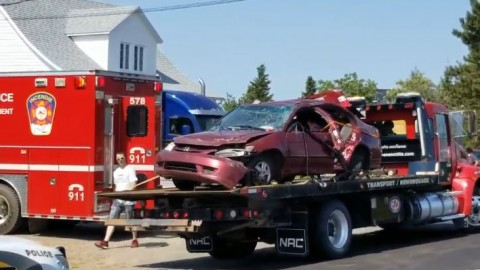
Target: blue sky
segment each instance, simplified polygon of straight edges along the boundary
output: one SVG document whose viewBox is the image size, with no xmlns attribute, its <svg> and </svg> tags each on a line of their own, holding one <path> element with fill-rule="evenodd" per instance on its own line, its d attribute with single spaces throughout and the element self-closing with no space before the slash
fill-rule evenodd
<svg viewBox="0 0 480 270">
<path fill-rule="evenodd" d="M 375 80 L 379 88 L 392 88 L 398 80 L 407 78 L 415 67 L 436 83 L 440 80 L 446 66 L 461 61 L 467 50 L 460 40 L 451 34 L 452 30 L 460 27 L 459 19 L 470 9 L 469 0 L 327 0 L 247 0 L 221 5 L 145 13 L 164 41 L 159 47 L 179 69 L 196 83 L 200 77 L 206 82 L 206 91 L 222 96 L 229 92 L 238 98 L 245 92 L 250 81 L 256 77 L 256 68 L 261 64 L 265 64 L 271 83 L 271 92 L 276 100 L 298 97 L 304 89 L 307 76 L 311 76 L 315 79 L 332 80 L 340 78 L 346 73 L 357 72 L 360 78 Z M 144 9 L 210 1 L 208 0 L 96 0 L 119 5 L 138 6 Z"/>
</svg>

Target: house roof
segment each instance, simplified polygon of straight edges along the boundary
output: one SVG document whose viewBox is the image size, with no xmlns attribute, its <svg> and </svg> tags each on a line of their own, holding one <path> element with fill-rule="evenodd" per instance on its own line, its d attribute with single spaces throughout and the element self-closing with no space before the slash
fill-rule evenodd
<svg viewBox="0 0 480 270">
<path fill-rule="evenodd" d="M 99 8 L 89 9 L 80 9 L 70 10 L 67 15 L 68 18 L 65 33 L 68 36 L 99 34 L 108 34 L 132 14 L 137 13 L 145 23 L 147 27 L 160 44 L 162 40 L 150 22 L 145 16 L 143 12 L 139 7 L 129 6 L 115 6 L 111 7 L 98 9 Z"/>
<path fill-rule="evenodd" d="M 14 4 L 9 0 L 0 0 L 0 3 L 25 37 L 44 55 L 60 69 L 67 70 L 79 70 L 100 69 L 100 66 L 87 56 L 83 51 L 78 48 L 72 40 L 65 35 L 65 30 L 68 19 L 67 13 L 74 9 L 93 9 L 112 8 L 112 5 L 83 0 L 46 0 L 28 1 L 18 2 Z"/>
<path fill-rule="evenodd" d="M 138 12 L 148 22 L 147 27 L 161 40 L 157 32 L 138 7 L 125 7 L 85 0 L 38 0 L 32 1 L 0 0 L 0 4 L 20 30 L 33 46 L 56 66 L 62 70 L 85 70 L 100 69 L 102 68 L 83 52 L 68 35 L 74 35 L 108 33 L 134 12 Z M 156 65 L 158 73 L 163 81 L 165 89 L 172 90 L 179 90 L 200 93 L 200 85 L 193 82 L 177 69 L 169 59 L 161 52 L 157 51 Z M 210 93 L 206 95 L 215 96 Z M 104 17 L 106 13 L 110 15 Z"/>
<path fill-rule="evenodd" d="M 139 8 L 133 7 L 119 7 L 113 7 L 98 9 L 77 9 L 68 11 L 67 15 L 68 19 L 66 25 L 65 34 L 69 36 L 91 34 L 108 34 L 119 24 L 135 12 Z"/>
<path fill-rule="evenodd" d="M 171 61 L 160 51 L 157 51 L 156 64 L 158 73 L 164 85 L 164 89 L 169 90 L 176 90 L 200 93 L 201 89 L 199 83 L 198 85 L 194 83 L 175 67 Z"/>
</svg>

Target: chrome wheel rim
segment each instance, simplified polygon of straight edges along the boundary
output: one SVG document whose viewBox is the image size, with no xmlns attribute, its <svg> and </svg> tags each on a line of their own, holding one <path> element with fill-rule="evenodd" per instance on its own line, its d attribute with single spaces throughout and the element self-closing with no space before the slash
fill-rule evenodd
<svg viewBox="0 0 480 270">
<path fill-rule="evenodd" d="M 347 219 L 343 212 L 339 210 L 334 210 L 330 215 L 328 221 L 328 225 L 327 223 L 328 228 L 327 230 L 329 242 L 330 242 L 332 246 L 338 249 L 344 247 L 348 239 L 349 228 Z"/>
<path fill-rule="evenodd" d="M 254 168 L 258 173 L 258 177 L 265 183 L 270 183 L 272 176 L 271 169 L 268 163 L 264 161 L 260 161 L 262 162 L 257 163 Z"/>
<path fill-rule="evenodd" d="M 470 216 L 468 218 L 468 225 L 477 227 L 480 226 L 480 196 L 473 196 L 472 199 L 472 208 Z"/>
</svg>

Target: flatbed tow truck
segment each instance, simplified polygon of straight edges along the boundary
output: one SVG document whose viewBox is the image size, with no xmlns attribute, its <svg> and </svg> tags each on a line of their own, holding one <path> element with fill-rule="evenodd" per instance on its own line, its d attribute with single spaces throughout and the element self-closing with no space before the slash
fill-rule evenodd
<svg viewBox="0 0 480 270">
<path fill-rule="evenodd" d="M 158 230 L 164 233 L 172 233 L 184 238 L 188 252 L 207 252 L 214 258 L 239 258 L 253 253 L 258 242 L 274 244 L 278 253 L 291 255 L 333 258 L 341 258 L 350 251 L 353 229 L 371 226 L 379 226 L 385 229 L 398 229 L 404 226 L 412 226 L 438 222 L 451 221 L 460 229 L 468 231 L 480 227 L 480 168 L 467 163 L 465 149 L 457 142 L 459 131 L 472 135 L 476 129 L 476 116 L 474 112 L 449 112 L 444 105 L 424 101 L 418 94 L 400 94 L 394 104 L 364 104 L 364 121 L 371 124 L 377 124 L 387 120 L 394 121 L 398 127 L 395 135 L 382 137 L 382 169 L 353 179 L 340 181 L 333 175 L 314 176 L 288 183 L 259 186 L 248 186 L 227 190 L 212 186 L 201 186 L 192 191 L 181 191 L 176 188 L 102 193 L 102 197 L 136 200 L 155 200 L 156 210 L 136 219 L 106 219 L 105 225 L 123 226 L 132 230 Z"/>
</svg>

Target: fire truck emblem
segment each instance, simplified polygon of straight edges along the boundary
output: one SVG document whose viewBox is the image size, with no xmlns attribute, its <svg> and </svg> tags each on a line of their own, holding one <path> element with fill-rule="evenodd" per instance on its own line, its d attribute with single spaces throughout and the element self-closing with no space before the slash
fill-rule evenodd
<svg viewBox="0 0 480 270">
<path fill-rule="evenodd" d="M 54 117 L 56 105 L 56 101 L 54 97 L 50 94 L 45 92 L 38 92 L 31 95 L 27 100 L 27 107 L 29 118 L 31 133 L 36 136 L 43 136 L 48 135 L 51 133 Z"/>
</svg>

